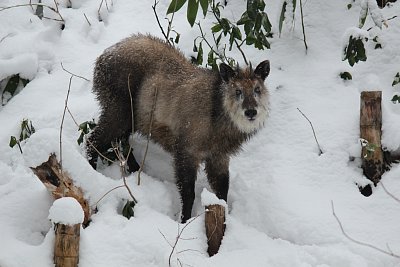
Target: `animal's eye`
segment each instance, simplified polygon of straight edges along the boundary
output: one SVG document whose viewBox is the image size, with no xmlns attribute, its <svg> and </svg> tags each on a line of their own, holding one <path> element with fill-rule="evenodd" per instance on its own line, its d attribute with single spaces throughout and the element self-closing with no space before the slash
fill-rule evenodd
<svg viewBox="0 0 400 267">
<path fill-rule="evenodd" d="M 241 97 L 243 93 L 242 94 L 242 90 L 238 89 L 236 91 L 236 95 L 237 97 Z"/>
<path fill-rule="evenodd" d="M 255 86 L 254 93 L 259 95 L 260 93 L 261 95 L 261 90 L 259 86 L 257 86 L 256 88 Z"/>
</svg>

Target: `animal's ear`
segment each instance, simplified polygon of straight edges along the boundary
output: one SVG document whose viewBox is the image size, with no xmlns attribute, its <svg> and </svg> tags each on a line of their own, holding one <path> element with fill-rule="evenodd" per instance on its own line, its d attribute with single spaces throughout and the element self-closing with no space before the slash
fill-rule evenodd
<svg viewBox="0 0 400 267">
<path fill-rule="evenodd" d="M 222 79 L 226 82 L 230 81 L 229 80 L 235 76 L 235 71 L 228 65 L 224 63 L 221 63 L 219 67 L 219 71 Z"/>
<path fill-rule="evenodd" d="M 263 80 L 269 75 L 270 71 L 270 64 L 269 60 L 264 60 L 266 61 L 262 61 L 256 68 L 254 72 L 255 75 Z"/>
</svg>

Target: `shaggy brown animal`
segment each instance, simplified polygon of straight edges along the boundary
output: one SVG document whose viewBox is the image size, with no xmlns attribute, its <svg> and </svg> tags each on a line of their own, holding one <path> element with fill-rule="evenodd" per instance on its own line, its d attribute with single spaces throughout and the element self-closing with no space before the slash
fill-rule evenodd
<svg viewBox="0 0 400 267">
<path fill-rule="evenodd" d="M 144 135 L 149 135 L 153 103 L 155 101 L 154 117 L 150 135 L 152 140 L 160 145 L 173 156 L 176 182 L 181 195 L 182 207 L 182 223 L 190 218 L 194 197 L 194 186 L 199 164 L 205 161 L 205 167 L 210 185 L 219 198 L 226 200 L 229 186 L 229 157 L 239 151 L 243 142 L 247 140 L 262 127 L 268 114 L 268 92 L 263 82 L 270 72 L 269 60 L 262 61 L 254 70 L 250 67 L 246 69 L 233 69 L 222 62 L 219 72 L 198 67 L 189 62 L 182 53 L 162 40 L 155 37 L 143 35 L 134 35 L 105 50 L 97 60 L 94 72 L 93 91 L 96 95 L 102 110 L 97 126 L 88 140 L 101 152 L 105 151 L 115 139 L 128 139 L 132 131 L 132 120 L 134 131 Z M 92 166 L 96 168 L 98 154 L 92 146 L 87 145 L 87 155 Z M 138 169 L 138 165 L 131 154 L 128 164 L 130 172 Z M 129 87 L 132 93 L 134 118 L 131 117 L 131 104 Z M 154 100 L 156 88 L 158 94 Z"/>
</svg>

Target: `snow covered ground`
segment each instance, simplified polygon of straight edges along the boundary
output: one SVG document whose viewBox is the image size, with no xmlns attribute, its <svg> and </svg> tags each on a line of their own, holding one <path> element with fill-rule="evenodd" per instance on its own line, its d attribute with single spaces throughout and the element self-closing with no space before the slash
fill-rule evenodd
<svg viewBox="0 0 400 267">
<path fill-rule="evenodd" d="M 351 67 L 340 59 L 346 30 L 358 26 L 360 0 L 304 1 L 305 30 L 309 47 L 307 54 L 303 45 L 299 8 L 293 25 L 284 23 L 281 38 L 276 34 L 282 1 L 266 1 L 266 10 L 274 27 L 275 37 L 270 39 L 272 49 L 261 51 L 246 47 L 248 58 L 255 64 L 264 59 L 271 60 L 271 72 L 266 82 L 271 94 L 269 118 L 264 129 L 244 146 L 243 152 L 231 160 L 231 180 L 228 204 L 227 228 L 219 253 L 208 258 L 203 214 L 186 227 L 172 255 L 171 266 L 286 266 L 353 267 L 400 266 L 400 260 L 352 242 L 344 236 L 332 212 L 332 202 L 345 231 L 355 239 L 400 255 L 400 205 L 378 185 L 368 199 L 360 194 L 356 184 L 368 184 L 360 168 L 359 115 L 360 92 L 364 90 L 383 90 L 383 145 L 391 151 L 400 151 L 400 105 L 389 101 L 400 86 L 391 87 L 394 77 L 400 70 L 400 17 L 392 19 L 381 30 L 373 28 L 368 33 L 378 35 L 383 48 L 375 50 L 372 40 L 367 45 L 368 60 Z M 38 18 L 28 6 L 0 11 L 0 80 L 17 73 L 32 81 L 0 110 L 0 267 L 51 266 L 54 235 L 48 216 L 53 200 L 43 185 L 29 168 L 45 162 L 51 152 L 59 153 L 60 125 L 70 77 L 61 67 L 61 61 L 66 69 L 91 80 L 95 59 L 104 49 L 125 37 L 138 32 L 162 36 L 152 12 L 153 1 L 108 1 L 109 10 L 103 5 L 100 11 L 103 21 L 97 19 L 100 0 L 71 0 L 73 8 L 67 8 L 67 1 L 60 0 L 60 12 L 65 21 L 65 29 L 61 31 L 58 22 Z M 178 223 L 180 208 L 179 195 L 174 183 L 170 157 L 157 146 L 151 146 L 140 186 L 136 185 L 136 173 L 126 179 L 139 203 L 135 208 L 135 216 L 129 220 L 121 215 L 121 207 L 129 196 L 125 189 L 114 190 L 101 201 L 89 227 L 81 231 L 80 266 L 167 266 L 172 244 L 183 226 Z M 63 165 L 93 204 L 109 190 L 122 184 L 118 168 L 112 165 L 98 172 L 92 169 L 85 158 L 84 149 L 76 143 L 79 133 L 72 119 L 67 114 L 62 135 Z M 73 77 L 68 105 L 76 120 L 80 122 L 98 118 L 99 108 L 91 91 L 91 82 Z M 188 57 L 192 54 L 193 38 L 198 35 L 197 29 L 188 27 L 184 10 L 175 15 L 174 27 L 182 35 L 179 47 Z M 23 154 L 16 148 L 8 147 L 10 136 L 19 134 L 20 121 L 25 118 L 32 120 L 36 131 L 22 146 Z M 395 164 L 382 180 L 389 191 L 400 198 L 400 166 Z M 202 214 L 201 193 L 208 186 L 202 170 L 196 184 L 196 197 L 193 214 Z M 237 20 L 245 6 L 245 1 L 230 0 L 224 14 Z M 400 1 L 381 10 L 385 19 L 400 14 Z M 324 153 L 320 156 L 310 126 L 297 109 L 303 111 L 312 122 Z M 135 153 L 140 159 L 143 155 L 145 140 L 135 140 Z M 169 0 L 160 0 L 157 9 L 161 19 L 169 4 Z M 22 0 L 0 0 L 1 7 L 28 3 Z M 338 75 L 347 70 L 354 76 L 352 81 L 343 81 Z M 369 15 L 364 29 L 371 28 L 374 24 Z M 45 8 L 45 16 L 58 17 Z M 240 60 L 240 53 L 233 51 L 231 55 Z M 43 0 L 46 4 L 53 5 L 53 1 Z M 354 5 L 348 10 L 347 6 L 350 2 Z"/>
</svg>

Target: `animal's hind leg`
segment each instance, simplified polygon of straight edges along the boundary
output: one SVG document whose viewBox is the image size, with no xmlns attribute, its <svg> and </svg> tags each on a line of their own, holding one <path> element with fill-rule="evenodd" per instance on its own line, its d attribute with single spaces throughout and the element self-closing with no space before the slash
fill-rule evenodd
<svg viewBox="0 0 400 267">
<path fill-rule="evenodd" d="M 210 185 L 217 197 L 226 201 L 227 201 L 227 197 L 229 186 L 229 157 L 211 157 L 206 160 L 205 168 L 206 170 L 208 180 Z"/>
</svg>

